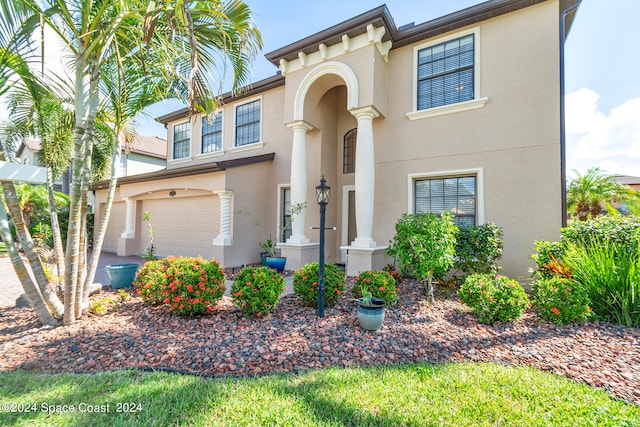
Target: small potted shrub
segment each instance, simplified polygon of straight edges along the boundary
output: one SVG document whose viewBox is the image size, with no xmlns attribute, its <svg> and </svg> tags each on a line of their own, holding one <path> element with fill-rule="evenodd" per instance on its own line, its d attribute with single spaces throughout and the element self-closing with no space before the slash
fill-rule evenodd
<svg viewBox="0 0 640 427">
<path fill-rule="evenodd" d="M 583 286 L 579 283 L 568 278 L 556 277 L 550 278 L 540 278 L 534 284 L 532 289 L 533 293 L 533 303 L 538 309 L 539 313 L 543 318 L 551 321 L 559 325 L 564 323 L 581 322 L 587 319 L 591 314 L 591 310 L 589 306 L 589 297 Z"/>
<path fill-rule="evenodd" d="M 276 270 L 280 273 L 283 273 L 286 263 L 286 257 L 278 256 L 276 254 L 276 243 L 270 239 L 260 242 L 260 246 L 263 251 L 261 254 L 261 262 L 263 265 Z"/>
<path fill-rule="evenodd" d="M 318 271 L 319 267 L 318 262 L 313 262 L 305 265 L 295 272 L 293 286 L 295 294 L 300 297 L 305 305 L 312 306 L 317 306 L 318 302 Z M 325 266 L 325 306 L 333 306 L 344 291 L 345 274 L 337 265 L 328 262 Z"/>
<path fill-rule="evenodd" d="M 387 307 L 388 307 L 395 303 L 397 299 L 396 281 L 387 271 L 374 270 L 372 271 L 366 271 L 361 273 L 356 277 L 354 286 L 352 290 L 354 297 L 357 299 L 361 297 L 363 288 L 367 288 L 372 295 L 372 296 L 385 301 Z"/>
<path fill-rule="evenodd" d="M 283 277 L 274 270 L 267 267 L 246 267 L 237 275 L 231 288 L 232 300 L 235 304 L 239 306 L 244 316 L 263 316 L 269 313 L 276 306 L 280 299 L 281 295 L 285 289 L 285 282 Z"/>
<path fill-rule="evenodd" d="M 379 298 L 374 297 L 367 287 L 368 286 L 362 286 L 360 291 L 361 297 L 357 299 L 358 305 L 358 311 L 357 309 L 359 323 L 362 328 L 368 330 L 378 330 L 383 324 L 385 317 L 385 301 Z"/>
<path fill-rule="evenodd" d="M 498 276 L 494 277 L 487 274 L 472 274 L 467 276 L 459 291 L 460 300 L 474 311 L 481 323 L 508 322 L 517 320 L 529 305 L 528 297 L 520 284 L 516 281 L 512 280 L 505 276 Z"/>
</svg>

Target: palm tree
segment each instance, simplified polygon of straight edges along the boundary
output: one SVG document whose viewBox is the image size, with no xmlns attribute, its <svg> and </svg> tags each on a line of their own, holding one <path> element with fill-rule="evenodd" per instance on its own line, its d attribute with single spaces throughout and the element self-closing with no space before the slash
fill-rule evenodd
<svg viewBox="0 0 640 427">
<path fill-rule="evenodd" d="M 161 75 L 170 83 L 172 94 L 188 99 L 192 111 L 211 112 L 216 106 L 216 93 L 209 83 L 222 59 L 227 60 L 233 71 L 234 90 L 238 90 L 248 82 L 250 61 L 261 46 L 260 34 L 253 25 L 249 7 L 241 0 L 220 1 L 130 0 L 126 2 L 114 2 L 110 0 L 11 0 L 12 4 L 28 9 L 30 13 L 21 23 L 19 35 L 27 40 L 43 24 L 55 31 L 69 49 L 75 73 L 74 94 L 75 128 L 73 142 L 71 201 L 65 260 L 64 324 L 72 324 L 80 314 L 79 296 L 83 294 L 83 273 L 80 268 L 81 237 L 86 217 L 86 197 L 90 180 L 89 171 L 95 136 L 102 66 L 114 62 L 123 70 L 126 64 L 131 64 L 153 75 Z"/>
<path fill-rule="evenodd" d="M 569 214 L 575 215 L 580 221 L 586 221 L 590 216 L 593 218 L 601 214 L 603 208 L 608 212 L 614 214 L 618 213 L 617 209 L 613 206 L 613 202 L 625 202 L 634 208 L 640 201 L 640 192 L 634 190 L 624 185 L 618 183 L 613 176 L 604 174 L 602 170 L 598 167 L 591 168 L 583 175 L 575 171 L 577 177 L 569 182 L 567 190 L 567 207 Z"/>
</svg>

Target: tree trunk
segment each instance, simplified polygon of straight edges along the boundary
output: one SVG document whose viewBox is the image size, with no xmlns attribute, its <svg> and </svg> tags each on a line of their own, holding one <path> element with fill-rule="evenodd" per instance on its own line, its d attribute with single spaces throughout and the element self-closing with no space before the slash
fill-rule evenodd
<svg viewBox="0 0 640 427">
<path fill-rule="evenodd" d="M 583 203 L 579 203 L 576 207 L 576 214 L 577 218 L 581 221 L 587 221 L 590 211 L 590 207 L 588 203 L 584 202 Z"/>
<path fill-rule="evenodd" d="M 94 229 L 97 233 L 94 232 L 94 242 L 92 254 L 89 264 L 86 279 L 84 285 L 84 290 L 83 301 L 88 301 L 90 288 L 95 278 L 100 255 L 109 220 L 118 180 L 117 169 L 120 163 L 121 150 L 124 142 L 125 136 L 124 132 L 119 132 L 112 157 L 111 172 L 110 182 L 104 209 L 100 223 L 99 228 L 97 228 L 94 221 Z"/>
<path fill-rule="evenodd" d="M 45 325 L 57 325 L 57 320 L 49 310 L 39 289 L 32 280 L 15 246 L 10 230 L 4 205 L 0 200 L 0 234 L 4 243 L 17 275 L 28 299 L 35 311 L 40 322 Z"/>
<path fill-rule="evenodd" d="M 35 249 L 30 233 L 26 228 L 13 182 L 7 181 L 2 181 L 2 185 L 7 205 L 23 250 L 28 260 L 39 288 L 50 311 L 56 317 L 61 317 L 63 313 L 64 308 L 55 290 L 48 280 L 40 259 Z"/>
<path fill-rule="evenodd" d="M 63 248 L 59 222 L 56 208 L 53 187 L 53 177 L 51 168 L 48 165 L 46 178 L 47 182 L 51 224 L 53 236 L 55 257 L 56 257 L 57 276 L 60 278 L 64 278 L 64 250 Z"/>
<path fill-rule="evenodd" d="M 435 302 L 433 286 L 433 276 L 434 275 L 430 274 L 425 278 L 423 279 L 423 283 L 424 283 L 427 295 L 427 300 L 429 304 L 434 304 Z"/>
</svg>

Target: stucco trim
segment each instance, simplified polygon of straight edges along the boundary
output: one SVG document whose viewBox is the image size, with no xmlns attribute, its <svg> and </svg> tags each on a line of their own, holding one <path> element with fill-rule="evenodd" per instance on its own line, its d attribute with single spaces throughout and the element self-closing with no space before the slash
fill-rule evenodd
<svg viewBox="0 0 640 427">
<path fill-rule="evenodd" d="M 488 100 L 487 96 L 478 99 L 452 104 L 442 106 L 433 108 L 406 113 L 407 118 L 410 120 L 417 120 L 449 114 L 472 110 L 482 108 Z"/>
<path fill-rule="evenodd" d="M 484 174 L 482 167 L 454 170 L 448 170 L 408 174 L 407 184 L 408 188 L 408 202 L 407 213 L 415 213 L 414 206 L 414 181 L 422 179 L 427 179 L 442 178 L 474 175 L 476 178 L 477 191 L 476 196 L 476 224 L 485 224 L 484 199 Z"/>
<path fill-rule="evenodd" d="M 359 94 L 358 81 L 355 73 L 350 67 L 343 63 L 336 61 L 329 61 L 318 66 L 309 72 L 304 78 L 297 89 L 294 100 L 294 114 L 293 121 L 304 120 L 304 102 L 308 91 L 314 82 L 319 78 L 328 74 L 334 74 L 342 78 L 346 85 L 347 89 L 347 111 L 358 107 Z"/>
</svg>

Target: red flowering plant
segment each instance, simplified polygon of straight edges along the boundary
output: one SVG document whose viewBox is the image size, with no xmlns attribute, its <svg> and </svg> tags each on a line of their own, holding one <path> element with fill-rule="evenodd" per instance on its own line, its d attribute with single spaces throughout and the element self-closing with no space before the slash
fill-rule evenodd
<svg viewBox="0 0 640 427">
<path fill-rule="evenodd" d="M 534 282 L 532 289 L 533 297 L 533 303 L 538 309 L 539 313 L 543 318 L 551 321 L 559 325 L 574 322 L 581 322 L 587 319 L 592 313 L 589 306 L 590 300 L 587 292 L 581 284 L 568 278 L 560 277 L 553 277 L 551 278 L 540 278 Z"/>
<path fill-rule="evenodd" d="M 356 277 L 352 291 L 355 298 L 359 298 L 362 297 L 362 291 L 363 287 L 368 289 L 373 297 L 381 299 L 385 301 L 387 308 L 397 301 L 397 297 L 396 282 L 392 276 L 386 271 L 375 270 L 362 272 Z"/>
<path fill-rule="evenodd" d="M 397 287 L 402 281 L 402 275 L 395 265 L 391 264 L 387 264 L 384 268 L 383 270 L 391 275 L 394 279 Z"/>
<path fill-rule="evenodd" d="M 266 267 L 246 267 L 237 274 L 234 282 L 231 288 L 232 300 L 235 304 L 239 306 L 244 316 L 263 316 L 269 313 L 278 303 L 282 294 L 285 289 L 285 279 L 273 269 Z"/>
<path fill-rule="evenodd" d="M 516 281 L 500 275 L 494 277 L 488 274 L 477 274 L 467 276 L 458 293 L 461 302 L 473 309 L 481 323 L 507 322 L 516 321 L 529 306 L 529 300 L 522 286 Z"/>
<path fill-rule="evenodd" d="M 166 259 L 169 264 L 166 270 L 167 284 L 163 291 L 164 303 L 170 306 L 171 310 L 179 314 L 192 315 L 210 313 L 215 310 L 215 305 L 223 296 L 225 289 L 225 278 L 224 269 L 214 260 L 208 261 L 200 257 L 195 258 L 189 257 L 170 257 Z"/>
<path fill-rule="evenodd" d="M 163 304 L 165 297 L 163 292 L 168 284 L 166 272 L 169 265 L 168 259 L 157 259 L 159 260 L 148 261 L 138 270 L 134 284 L 137 294 L 146 302 L 153 304 Z"/>
<path fill-rule="evenodd" d="M 318 272 L 319 267 L 318 262 L 313 262 L 305 265 L 301 268 L 295 271 L 293 284 L 294 292 L 297 296 L 301 298 L 304 304 L 310 306 L 316 306 L 318 302 L 318 289 L 319 285 Z M 345 274 L 337 265 L 328 262 L 325 266 L 325 306 L 331 306 L 335 304 L 344 291 L 345 278 Z"/>
</svg>

